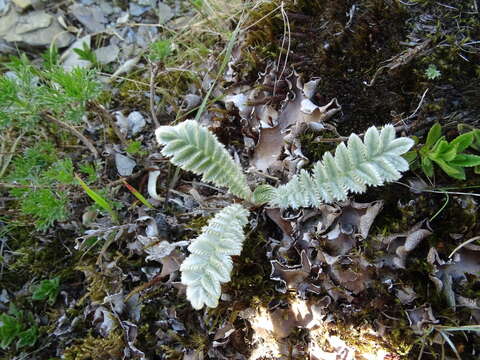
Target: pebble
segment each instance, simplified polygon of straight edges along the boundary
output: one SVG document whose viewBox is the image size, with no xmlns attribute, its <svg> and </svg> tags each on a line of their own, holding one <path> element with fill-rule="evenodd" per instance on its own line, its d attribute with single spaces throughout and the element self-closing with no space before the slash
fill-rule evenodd
<svg viewBox="0 0 480 360">
<path fill-rule="evenodd" d="M 95 5 L 91 6 L 86 6 L 78 3 L 73 5 L 69 8 L 74 17 L 81 23 L 85 26 L 88 31 L 94 33 L 101 32 L 105 30 L 105 25 L 108 21 L 100 7 Z"/>
<path fill-rule="evenodd" d="M 138 133 L 145 127 L 146 123 L 144 116 L 139 112 L 138 111 L 134 111 L 129 114 L 127 118 L 129 127 L 130 127 L 132 136 L 137 134 Z"/>
<path fill-rule="evenodd" d="M 89 61 L 81 59 L 79 55 L 73 49 L 82 49 L 86 46 L 90 48 L 91 46 L 91 36 L 87 35 L 79 39 L 72 44 L 62 55 L 61 59 L 62 65 L 65 70 L 70 71 L 75 67 L 88 68 L 93 65 Z"/>
<path fill-rule="evenodd" d="M 0 0 L 0 16 L 4 15 L 7 12 L 9 8 L 9 1 L 7 0 Z"/>
<path fill-rule="evenodd" d="M 22 9 L 22 10 L 27 8 L 33 4 L 32 0 L 12 0 L 15 5 Z"/>
<path fill-rule="evenodd" d="M 97 58 L 97 61 L 101 63 L 102 64 L 108 64 L 117 60 L 120 50 L 120 48 L 116 45 L 110 45 L 108 46 L 102 47 L 95 50 L 95 54 Z"/>
<path fill-rule="evenodd" d="M 73 41 L 74 37 L 63 29 L 55 17 L 42 10 L 29 12 L 26 14 L 18 14 L 12 7 L 8 12 L 0 18 L 0 40 L 4 40 L 8 42 L 19 42 L 34 46 L 49 46 L 53 40 L 57 47 L 61 48 L 65 47 Z"/>
<path fill-rule="evenodd" d="M 117 170 L 120 176 L 130 176 L 133 172 L 134 167 L 135 169 L 136 163 L 133 159 L 132 159 L 126 156 L 116 152 L 115 155 L 115 162 Z"/>
<path fill-rule="evenodd" d="M 130 3 L 129 6 L 129 10 L 131 15 L 134 16 L 139 16 L 151 9 L 150 7 L 140 6 L 134 3 Z"/>
<path fill-rule="evenodd" d="M 159 2 L 158 7 L 158 23 L 160 24 L 164 24 L 166 23 L 173 18 L 174 14 L 172 10 L 168 5 L 161 2 Z"/>
</svg>

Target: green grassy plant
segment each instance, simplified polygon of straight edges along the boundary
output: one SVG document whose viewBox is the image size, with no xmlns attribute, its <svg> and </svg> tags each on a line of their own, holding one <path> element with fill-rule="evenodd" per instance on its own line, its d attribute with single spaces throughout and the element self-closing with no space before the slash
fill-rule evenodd
<svg viewBox="0 0 480 360">
<path fill-rule="evenodd" d="M 89 184 L 96 182 L 99 179 L 97 166 L 91 163 L 84 163 L 79 165 L 79 171 L 84 174 L 88 176 L 85 180 L 86 183 Z"/>
<path fill-rule="evenodd" d="M 59 293 L 60 285 L 60 278 L 56 277 L 52 279 L 48 279 L 41 281 L 39 285 L 35 287 L 35 288 L 32 294 L 32 299 L 34 300 L 41 301 L 48 300 L 49 305 L 53 305 Z"/>
<path fill-rule="evenodd" d="M 0 316 L 0 348 L 4 350 L 10 347 L 15 340 L 17 349 L 32 346 L 36 343 L 38 335 L 38 329 L 34 321 L 33 316 L 30 312 L 25 312 L 16 308 L 16 306 L 11 303 L 8 313 L 2 313 Z"/>
<path fill-rule="evenodd" d="M 158 40 L 154 42 L 149 46 L 149 52 L 147 56 L 150 60 L 155 62 L 159 61 L 163 61 L 172 54 L 172 44 L 170 40 Z"/>
<path fill-rule="evenodd" d="M 57 134 L 61 138 L 65 135 L 64 128 L 74 129 L 69 124 L 79 124 L 86 111 L 87 103 L 97 98 L 100 93 L 100 86 L 94 71 L 81 68 L 75 68 L 71 71 L 67 71 L 58 63 L 59 59 L 58 51 L 53 46 L 43 56 L 43 63 L 35 66 L 24 53 L 18 57 L 11 57 L 9 61 L 3 65 L 5 72 L 0 75 L 0 150 L 0 178 L 7 174 L 12 158 L 11 153 L 15 153 L 18 147 L 31 145 L 28 141 L 31 135 L 35 135 L 47 129 L 61 130 Z M 48 194 L 44 190 L 40 198 L 49 200 L 51 206 L 55 202 L 58 206 L 61 197 L 53 201 L 52 193 Z M 48 227 L 51 222 L 46 215 L 45 224 L 39 227 Z M 17 169 L 20 163 L 17 161 Z M 61 215 L 57 211 L 57 217 Z M 27 162 L 23 165 L 28 167 Z M 3 154 L 4 150 L 7 154 Z"/>
<path fill-rule="evenodd" d="M 75 178 L 73 161 L 69 158 L 60 159 L 56 148 L 53 143 L 43 141 L 25 150 L 22 154 L 15 157 L 12 162 L 10 171 L 4 179 L 12 185 L 9 192 L 17 201 L 19 213 L 25 218 L 24 222 L 30 224 L 33 219 L 33 224 L 37 230 L 43 231 L 49 228 L 57 221 L 66 221 L 70 215 L 70 204 L 72 195 L 78 180 Z M 78 170 L 87 175 L 87 182 L 91 184 L 98 181 L 98 168 L 91 163 L 86 163 L 78 165 Z M 115 213 L 112 207 L 105 200 L 98 203 L 99 207 L 112 214 Z"/>
<path fill-rule="evenodd" d="M 76 48 L 72 50 L 83 60 L 88 61 L 95 67 L 100 67 L 100 64 L 97 59 L 95 52 L 85 43 L 84 42 L 82 48 Z"/>
<path fill-rule="evenodd" d="M 59 120 L 72 123 L 79 123 L 84 113 L 87 102 L 96 98 L 100 91 L 100 86 L 95 77 L 95 71 L 79 68 L 75 68 L 70 72 L 63 69 L 58 63 L 58 55 L 52 49 L 44 57 L 44 65 L 40 67 L 34 66 L 25 55 L 14 57 L 5 65 L 7 72 L 0 77 L 0 130 L 11 128 L 18 130 L 34 130 L 38 125 L 43 113 L 48 113 Z"/>
<path fill-rule="evenodd" d="M 44 230 L 51 226 L 55 221 L 63 221 L 67 219 L 69 215 L 68 202 L 68 192 L 64 186 L 73 184 L 73 164 L 70 158 L 58 159 L 53 144 L 48 142 L 40 142 L 36 146 L 26 149 L 23 155 L 18 156 L 14 158 L 11 171 L 8 175 L 6 179 L 17 187 L 10 189 L 10 195 L 18 199 L 19 209 L 23 215 L 33 219 L 33 223 L 38 230 Z"/>
<path fill-rule="evenodd" d="M 419 157 L 421 169 L 427 177 L 433 177 L 434 173 L 434 163 L 440 168 L 450 177 L 460 180 L 466 180 L 465 168 L 470 167 L 476 167 L 480 166 L 480 156 L 466 152 L 469 148 L 480 151 L 480 130 L 473 130 L 465 133 L 458 136 L 449 143 L 442 134 L 441 124 L 436 123 L 429 131 L 424 145 L 417 151 L 409 152 L 408 157 L 411 161 Z"/>
<path fill-rule="evenodd" d="M 434 64 L 430 64 L 426 70 L 425 69 L 425 74 L 428 79 L 430 80 L 434 80 L 441 77 L 441 73 Z"/>
</svg>

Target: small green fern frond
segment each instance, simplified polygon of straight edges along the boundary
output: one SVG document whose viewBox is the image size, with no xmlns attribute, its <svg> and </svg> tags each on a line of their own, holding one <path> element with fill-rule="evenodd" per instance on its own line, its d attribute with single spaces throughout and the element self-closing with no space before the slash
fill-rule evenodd
<svg viewBox="0 0 480 360">
<path fill-rule="evenodd" d="M 216 307 L 221 294 L 221 284 L 230 281 L 230 274 L 233 267 L 231 256 L 240 255 L 245 237 L 243 229 L 247 222 L 248 211 L 238 204 L 234 204 L 223 209 L 202 229 L 201 235 L 194 239 L 188 249 L 191 253 L 184 261 L 180 268 L 182 274 L 181 281 L 186 287 L 187 298 L 195 309 L 200 309 L 205 305 L 212 308 Z"/>
<path fill-rule="evenodd" d="M 409 169 L 408 163 L 401 155 L 407 152 L 414 144 L 413 140 L 405 137 L 395 138 L 395 128 L 391 125 L 386 125 L 380 132 L 374 127 L 370 127 L 365 134 L 364 143 L 355 133 L 350 136 L 346 146 L 343 142 L 337 147 L 334 156 L 328 152 L 324 154 L 322 161 L 315 163 L 311 174 L 304 170 L 292 178 L 290 182 L 275 189 L 271 188 L 269 203 L 273 206 L 284 208 L 290 207 L 294 208 L 316 206 L 325 203 L 347 199 L 348 192 L 359 193 L 365 192 L 367 186 L 379 186 L 385 183 L 397 180 L 401 177 L 401 173 Z"/>
<path fill-rule="evenodd" d="M 252 194 L 242 170 L 234 161 L 225 148 L 212 133 L 192 120 L 187 120 L 175 126 L 161 126 L 156 131 L 157 142 L 166 146 L 161 150 L 162 154 L 171 158 L 171 162 L 181 168 L 202 176 L 203 181 L 213 183 L 218 186 L 223 186 L 228 187 L 231 193 L 245 200 L 250 200 Z"/>
</svg>

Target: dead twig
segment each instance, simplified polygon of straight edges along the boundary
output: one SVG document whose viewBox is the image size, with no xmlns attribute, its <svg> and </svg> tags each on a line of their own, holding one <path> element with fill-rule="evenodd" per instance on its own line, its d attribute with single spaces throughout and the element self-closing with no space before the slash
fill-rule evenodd
<svg viewBox="0 0 480 360">
<path fill-rule="evenodd" d="M 0 164 L 2 165 L 0 169 L 0 178 L 2 178 L 6 172 L 7 169 L 15 153 L 17 147 L 20 141 L 24 134 L 24 132 L 22 132 L 15 140 L 9 151 L 7 152 L 5 157 L 3 157 L 3 153 L 0 157 Z M 6 146 L 6 141 L 3 141 L 2 144 L 1 148 L 2 150 L 2 154 Z"/>
<path fill-rule="evenodd" d="M 122 181 L 126 181 L 128 182 L 137 178 L 141 176 L 145 173 L 149 171 L 158 170 L 155 168 L 145 168 L 147 169 L 143 169 L 127 177 L 123 177 L 119 179 L 108 183 L 107 186 L 108 188 L 120 185 L 124 182 Z"/>
<path fill-rule="evenodd" d="M 100 158 L 99 154 L 94 146 L 90 141 L 88 138 L 87 138 L 80 132 L 72 126 L 57 119 L 51 115 L 47 113 L 42 113 L 43 117 L 50 121 L 51 121 L 63 128 L 67 130 L 75 136 L 91 151 L 95 158 Z"/>
<path fill-rule="evenodd" d="M 480 236 L 476 236 L 464 242 L 458 246 L 452 251 L 448 257 L 451 259 L 455 253 L 463 247 L 475 241 L 480 240 Z"/>
<path fill-rule="evenodd" d="M 22 189 L 31 188 L 43 188 L 46 186 L 38 185 L 26 185 L 22 184 L 6 183 L 1 183 L 0 181 L 0 188 L 7 189 L 24 188 Z"/>
<path fill-rule="evenodd" d="M 431 43 L 430 39 L 425 41 L 412 48 L 410 48 L 395 56 L 385 61 L 387 65 L 384 65 L 378 68 L 373 76 L 372 80 L 369 83 L 365 82 L 364 85 L 368 87 L 373 86 L 378 76 L 385 69 L 391 71 L 395 69 L 405 65 L 412 61 L 414 58 L 426 52 L 429 47 Z"/>
<path fill-rule="evenodd" d="M 161 125 L 160 124 L 157 117 L 157 112 L 155 104 L 155 80 L 159 70 L 159 64 L 154 64 L 150 63 L 150 100 L 149 98 L 150 104 L 150 110 L 153 122 L 154 122 L 156 128 L 157 128 Z"/>
<path fill-rule="evenodd" d="M 115 134 L 124 146 L 128 146 L 127 140 L 116 124 L 114 118 L 104 107 L 99 104 L 95 102 L 91 102 L 90 101 L 89 106 L 98 111 L 99 114 L 102 119 L 108 123 L 115 133 Z"/>
<path fill-rule="evenodd" d="M 423 103 L 424 99 L 426 95 L 429 90 L 428 87 L 424 92 L 417 107 L 412 114 L 411 114 L 407 117 L 400 120 L 400 122 L 402 122 L 406 120 L 410 119 L 414 117 L 421 107 Z"/>
<path fill-rule="evenodd" d="M 163 276 L 161 277 L 160 275 L 156 275 L 156 276 L 152 278 L 153 279 L 149 281 L 136 287 L 125 297 L 125 301 L 127 301 L 134 295 L 141 292 L 142 291 L 147 289 L 158 283 L 162 281 Z"/>
</svg>

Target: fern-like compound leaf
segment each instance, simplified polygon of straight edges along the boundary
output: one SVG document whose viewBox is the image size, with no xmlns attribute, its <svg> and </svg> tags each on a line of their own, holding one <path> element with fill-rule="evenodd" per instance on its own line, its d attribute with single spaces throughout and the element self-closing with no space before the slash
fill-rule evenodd
<svg viewBox="0 0 480 360">
<path fill-rule="evenodd" d="M 397 180 L 401 177 L 401 173 L 409 169 L 408 163 L 401 155 L 407 152 L 414 144 L 413 140 L 405 137 L 395 138 L 395 128 L 391 125 L 386 125 L 380 132 L 374 127 L 370 127 L 365 134 L 364 143 L 355 133 L 350 136 L 346 145 L 342 143 L 336 149 L 334 156 L 328 152 L 324 154 L 322 161 L 315 163 L 311 174 L 304 170 L 292 178 L 288 183 L 277 188 L 271 188 L 269 192 L 264 189 L 270 198 L 269 203 L 273 206 L 284 208 L 290 207 L 294 208 L 316 206 L 325 203 L 346 199 L 349 192 L 358 193 L 364 192 L 367 186 L 379 186 L 385 183 Z"/>
<path fill-rule="evenodd" d="M 221 294 L 221 284 L 230 281 L 230 275 L 233 265 L 231 257 L 240 255 L 245 237 L 243 229 L 247 222 L 248 211 L 238 204 L 234 204 L 223 209 L 203 228 L 201 234 L 193 240 L 188 249 L 191 253 L 184 261 L 180 268 L 182 274 L 181 281 L 186 287 L 187 298 L 195 309 L 200 309 L 205 305 L 212 308 L 216 307 Z"/>
<path fill-rule="evenodd" d="M 232 194 L 244 199 L 249 200 L 252 194 L 242 170 L 234 161 L 225 148 L 209 130 L 192 120 L 187 120 L 175 126 L 161 126 L 156 131 L 157 141 L 161 144 L 165 145 L 161 152 L 166 156 L 171 157 L 171 162 L 185 170 L 190 171 L 198 175 L 202 175 L 202 180 L 206 182 L 210 182 L 218 186 L 226 186 Z"/>
</svg>

